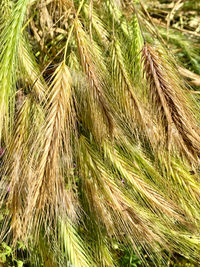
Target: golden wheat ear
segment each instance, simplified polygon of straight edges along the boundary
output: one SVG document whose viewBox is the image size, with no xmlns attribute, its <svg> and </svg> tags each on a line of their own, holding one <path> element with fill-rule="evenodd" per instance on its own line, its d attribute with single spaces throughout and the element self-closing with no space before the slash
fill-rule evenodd
<svg viewBox="0 0 200 267">
<path fill-rule="evenodd" d="M 95 102 L 100 109 L 105 120 L 109 132 L 112 136 L 114 125 L 113 119 L 110 108 L 103 89 L 104 85 L 102 80 L 102 76 L 99 71 L 98 73 L 96 66 L 94 65 L 98 62 L 97 61 L 95 62 L 94 58 L 95 54 L 91 52 L 90 42 L 79 20 L 77 18 L 74 23 L 75 27 L 76 37 L 77 41 L 77 45 L 80 57 L 81 64 L 84 72 L 87 78 L 88 84 L 88 86 L 90 90 L 90 97 L 92 98 L 92 102 Z"/>
<path fill-rule="evenodd" d="M 30 175 L 29 188 L 28 186 L 29 196 L 27 200 L 27 206 L 24 219 L 27 224 L 27 227 L 30 226 L 30 222 L 33 221 L 33 226 L 40 221 L 40 216 L 44 215 L 43 220 L 45 223 L 46 219 L 45 216 L 47 215 L 52 219 L 60 213 L 64 214 L 66 212 L 66 204 L 64 178 L 65 175 L 62 164 L 64 163 L 67 169 L 72 168 L 72 157 L 71 134 L 75 127 L 74 120 L 75 116 L 72 97 L 72 86 L 71 75 L 67 66 L 63 63 L 56 68 L 52 82 L 50 86 L 47 98 L 46 107 L 47 117 L 40 134 L 33 145 L 32 151 L 37 151 L 37 155 L 31 158 L 33 163 L 34 175 Z"/>
<path fill-rule="evenodd" d="M 75 193 L 65 188 L 65 181 L 69 184 L 73 183 L 73 175 L 68 175 L 73 168 L 72 151 L 72 136 L 75 136 L 75 112 L 73 104 L 72 87 L 71 75 L 67 66 L 63 62 L 57 68 L 52 78 L 51 83 L 46 94 L 46 101 L 44 107 L 45 119 L 40 127 L 40 131 L 36 131 L 37 122 L 32 122 L 32 126 L 29 130 L 24 126 L 27 122 L 26 115 L 29 111 L 29 105 L 30 101 L 26 101 L 22 108 L 16 123 L 20 132 L 16 132 L 16 141 L 17 147 L 14 142 L 11 153 L 12 156 L 14 147 L 18 150 L 15 153 L 15 158 L 21 147 L 27 155 L 22 154 L 25 159 L 21 158 L 11 162 L 13 165 L 11 173 L 5 173 L 11 181 L 11 188 L 9 196 L 9 209 L 12 220 L 11 225 L 14 240 L 23 239 L 26 243 L 30 234 L 35 236 L 37 241 L 39 232 L 41 228 L 51 227 L 51 222 L 55 227 L 58 216 L 62 218 L 68 214 L 72 220 L 76 217 L 76 200 Z M 32 141 L 24 150 L 25 144 L 24 139 L 28 131 Z M 16 162 L 20 162 L 20 164 L 14 164 Z"/>
<path fill-rule="evenodd" d="M 142 50 L 142 61 L 144 65 L 144 74 L 148 83 L 147 88 L 149 100 L 153 111 L 157 116 L 159 124 L 163 130 L 165 136 L 165 140 L 169 150 L 172 148 L 178 149 L 180 153 L 185 155 L 190 161 L 197 161 L 200 154 L 200 129 L 192 111 L 192 106 L 190 102 L 189 94 L 186 90 L 177 72 L 168 59 L 167 55 L 163 52 L 162 52 L 148 44 L 145 44 Z"/>
</svg>

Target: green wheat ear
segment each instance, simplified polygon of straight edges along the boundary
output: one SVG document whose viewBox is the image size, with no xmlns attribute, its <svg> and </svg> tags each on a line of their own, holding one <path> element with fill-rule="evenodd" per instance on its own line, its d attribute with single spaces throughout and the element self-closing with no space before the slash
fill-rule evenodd
<svg viewBox="0 0 200 267">
<path fill-rule="evenodd" d="M 47 85 L 44 80 L 40 73 L 40 70 L 35 58 L 31 49 L 31 47 L 28 42 L 25 38 L 22 38 L 19 45 L 19 62 L 20 66 L 21 78 L 22 79 L 24 84 L 29 86 L 31 87 L 30 89 L 32 94 L 36 96 L 37 99 L 42 100 L 43 100 L 45 92 L 47 89 Z M 34 90 L 32 90 L 32 86 Z"/>
<path fill-rule="evenodd" d="M 64 255 L 65 258 L 75 267 L 81 267 L 96 266 L 89 251 L 88 247 L 86 247 L 84 240 L 81 238 L 77 230 L 77 227 L 70 222 L 70 220 L 61 220 L 60 218 L 59 225 L 60 229 L 59 231 L 60 237 L 60 242 L 62 247 L 62 251 Z"/>
<path fill-rule="evenodd" d="M 131 72 L 135 82 L 137 82 L 139 79 L 141 75 L 141 51 L 144 44 L 144 40 L 141 31 L 140 26 L 137 15 L 135 14 L 134 13 L 131 23 L 131 28 L 132 32 L 131 37 L 131 42 L 129 54 L 131 62 Z"/>
<path fill-rule="evenodd" d="M 0 35 L 0 111 L 1 115 L 0 124 L 0 139 L 2 142 L 2 133 L 4 133 L 4 138 L 8 143 L 9 132 L 12 128 L 14 116 L 15 95 L 16 87 L 16 70 L 18 63 L 18 57 L 17 59 L 19 45 L 21 37 L 21 33 L 23 22 L 25 17 L 26 11 L 27 6 L 30 0 L 18 0 L 15 4 L 11 13 L 8 24 L 5 21 L 5 25 Z"/>
<path fill-rule="evenodd" d="M 192 39 L 190 39 L 183 35 L 179 32 L 171 29 L 169 29 L 169 40 L 170 44 L 183 51 L 184 55 L 184 60 L 185 60 L 191 65 L 193 69 L 196 73 L 200 74 L 200 57 L 198 49 L 195 49 L 194 42 L 193 44 L 194 40 Z M 160 33 L 164 39 L 165 40 L 167 40 L 167 32 L 165 28 L 161 27 L 160 26 L 159 31 Z"/>
</svg>

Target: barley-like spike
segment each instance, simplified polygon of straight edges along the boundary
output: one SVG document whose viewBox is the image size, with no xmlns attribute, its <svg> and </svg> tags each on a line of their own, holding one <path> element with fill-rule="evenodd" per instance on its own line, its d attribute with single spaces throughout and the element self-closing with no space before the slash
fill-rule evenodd
<svg viewBox="0 0 200 267">
<path fill-rule="evenodd" d="M 18 66 L 18 58 L 19 46 L 21 37 L 21 33 L 23 22 L 25 17 L 26 11 L 27 6 L 30 0 L 19 0 L 13 4 L 13 8 L 10 12 L 10 17 L 5 19 L 7 20 L 3 29 L 0 33 L 0 110 L 1 114 L 0 123 L 0 142 L 2 142 L 2 133 L 4 133 L 4 137 L 7 143 L 9 139 L 9 133 L 13 127 L 15 99 L 12 95 L 15 95 L 16 87 L 16 69 Z M 3 8 L 3 6 L 0 7 Z"/>
<path fill-rule="evenodd" d="M 83 180 L 83 184 L 88 184 L 82 189 L 85 193 L 89 204 L 89 208 L 97 218 L 104 223 L 111 217 L 110 225 L 112 232 L 119 240 L 125 240 L 121 232 L 127 236 L 135 249 L 139 244 L 149 253 L 159 253 L 161 247 L 165 247 L 168 251 L 172 247 L 175 251 L 180 249 L 181 253 L 191 253 L 191 248 L 199 250 L 198 245 L 194 240 L 189 241 L 187 235 L 187 231 L 185 227 L 193 227 L 197 230 L 195 221 L 189 220 L 190 225 L 187 220 L 189 219 L 188 215 L 178 207 L 172 203 L 164 197 L 159 197 L 159 188 L 157 193 L 152 191 L 155 197 L 149 196 L 156 199 L 148 200 L 145 206 L 140 199 L 141 195 L 136 193 L 133 186 L 129 187 L 128 182 L 129 178 L 125 178 L 128 170 L 128 165 L 120 166 L 120 158 L 116 159 L 113 151 L 105 151 L 113 155 L 107 157 L 111 160 L 120 173 L 120 177 L 127 179 L 123 182 L 115 176 L 118 172 L 109 171 L 107 158 L 103 161 L 94 146 L 89 146 L 89 142 L 86 138 L 81 137 L 80 155 L 85 158 L 80 167 L 80 173 Z M 162 201 L 166 208 L 159 207 L 161 212 L 157 212 L 149 207 L 149 201 Z M 96 210 L 96 203 L 100 203 L 105 208 L 109 215 L 103 214 L 100 209 Z M 93 193 L 89 192 L 91 189 L 84 191 L 88 187 L 95 188 L 95 197 L 93 197 Z M 144 183 L 138 181 L 138 186 L 143 188 Z M 193 255 L 197 260 L 199 257 L 198 252 Z M 143 189 L 143 194 L 148 189 Z M 128 161 L 124 157 L 123 162 Z M 177 239 L 172 238 L 177 235 Z M 106 215 L 106 218 L 100 217 Z M 95 198 L 99 200 L 96 202 Z"/>
<path fill-rule="evenodd" d="M 22 39 L 19 46 L 19 52 L 21 67 L 23 75 L 22 78 L 26 77 L 24 83 L 30 85 L 28 86 L 33 86 L 35 93 L 36 97 L 40 100 L 42 100 L 44 96 L 46 89 L 47 91 L 47 86 L 43 78 L 41 77 L 40 76 L 40 71 L 37 64 L 33 54 L 30 47 L 26 41 L 25 39 Z"/>
<path fill-rule="evenodd" d="M 144 64 L 144 72 L 149 85 L 149 98 L 155 111 L 157 111 L 157 115 L 164 129 L 164 131 L 167 135 L 166 141 L 168 145 L 169 151 L 173 145 L 179 147 L 179 151 L 187 156 L 189 160 L 195 160 L 197 161 L 200 154 L 200 130 L 198 124 L 195 120 L 191 110 L 191 105 L 189 106 L 188 98 L 185 91 L 182 86 L 182 82 L 179 78 L 176 70 L 164 59 L 164 55 L 162 55 L 153 47 L 147 44 L 145 44 L 142 51 L 142 60 Z"/>
<path fill-rule="evenodd" d="M 61 241 L 62 247 L 62 251 L 65 256 L 71 264 L 75 267 L 84 267 L 93 266 L 95 267 L 96 265 L 92 258 L 91 254 L 92 254 L 88 247 L 85 246 L 84 240 L 80 237 L 75 225 L 74 226 L 72 222 L 70 222 L 69 217 L 67 220 L 63 220 L 59 219 L 59 228 L 60 232 L 59 233 Z"/>
<path fill-rule="evenodd" d="M 83 67 L 83 69 L 88 79 L 89 85 L 92 91 L 91 93 L 99 104 L 104 115 L 107 120 L 107 123 L 109 127 L 109 131 L 112 136 L 113 131 L 114 123 L 113 125 L 113 120 L 108 103 L 105 97 L 102 86 L 102 81 L 100 80 L 96 71 L 95 65 L 93 60 L 92 59 L 88 43 L 87 44 L 87 39 L 86 34 L 84 31 L 80 22 L 77 18 L 74 23 L 76 32 L 77 43 L 79 52 L 81 59 L 81 63 Z"/>
<path fill-rule="evenodd" d="M 72 202 L 69 195 L 69 190 L 66 190 L 64 184 L 64 175 L 68 175 L 70 169 L 72 169 L 72 159 L 71 136 L 75 130 L 75 125 L 74 121 L 75 115 L 73 106 L 71 86 L 72 82 L 70 73 L 66 65 L 63 63 L 58 66 L 54 74 L 52 82 L 47 92 L 45 105 L 44 109 L 46 113 L 46 119 L 41 127 L 40 132 L 36 132 L 37 136 L 35 137 L 28 150 L 27 160 L 22 164 L 20 172 L 21 176 L 19 181 L 13 176 L 13 181 L 18 187 L 11 187 L 14 196 L 23 192 L 27 192 L 23 196 L 23 201 L 17 205 L 17 209 L 13 210 L 16 205 L 16 197 L 11 198 L 10 205 L 12 214 L 21 220 L 22 223 L 17 225 L 13 222 L 11 228 L 14 232 L 15 240 L 21 239 L 27 241 L 28 233 L 32 233 L 35 237 L 36 243 L 41 226 L 48 227 L 52 224 L 56 225 L 56 219 L 66 213 L 70 214 L 71 219 L 75 218 L 76 208 L 73 209 L 76 202 L 75 197 Z M 63 171 L 62 163 L 68 170 Z M 72 206 L 69 206 L 70 201 Z"/>
</svg>

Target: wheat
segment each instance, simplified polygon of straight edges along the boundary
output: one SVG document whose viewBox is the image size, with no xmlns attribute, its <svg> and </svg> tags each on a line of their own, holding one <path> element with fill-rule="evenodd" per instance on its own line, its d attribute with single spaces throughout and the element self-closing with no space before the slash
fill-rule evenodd
<svg viewBox="0 0 200 267">
<path fill-rule="evenodd" d="M 79 235 L 78 232 L 75 227 L 68 219 L 65 223 L 65 221 L 60 220 L 59 225 L 60 223 L 60 238 L 62 239 L 63 247 L 63 251 L 65 254 L 67 259 L 76 267 L 81 267 L 96 266 L 95 262 L 93 262 L 89 248 L 86 247 L 84 242 Z"/>
<path fill-rule="evenodd" d="M 40 72 L 31 50 L 26 41 L 24 40 L 22 40 L 19 47 L 19 51 L 22 73 L 23 73 L 22 78 L 26 77 L 26 78 L 24 82 L 35 89 L 35 93 L 38 99 L 41 100 L 43 99 L 45 91 L 47 88 L 47 87 L 44 80 L 42 78 L 40 74 Z"/>
<path fill-rule="evenodd" d="M 26 11 L 27 6 L 30 0 L 20 0 L 15 3 L 10 15 L 8 25 L 3 28 L 0 35 L 0 81 L 0 110 L 1 114 L 0 125 L 0 139 L 2 143 L 2 132 L 6 133 L 5 134 L 5 139 L 8 143 L 9 133 L 9 128 L 12 129 L 14 116 L 14 103 L 15 103 L 13 95 L 15 94 L 16 86 L 15 81 L 16 83 L 16 69 L 18 65 L 17 59 L 19 44 L 20 43 L 22 26 L 25 17 Z"/>
<path fill-rule="evenodd" d="M 95 68 L 94 61 L 92 60 L 89 48 L 89 45 L 87 41 L 86 35 L 79 21 L 76 19 L 74 23 L 76 32 L 77 42 L 78 47 L 82 65 L 84 71 L 87 76 L 88 80 L 91 90 L 91 94 L 100 106 L 101 110 L 107 121 L 107 124 L 109 128 L 109 131 L 112 135 L 113 129 L 113 119 L 106 99 L 103 90 L 102 86 L 102 82 L 97 73 Z"/>
<path fill-rule="evenodd" d="M 197 160 L 199 155 L 200 133 L 198 124 L 195 120 L 190 109 L 186 95 L 186 93 L 182 87 L 182 83 L 176 73 L 176 70 L 171 67 L 167 60 L 162 59 L 162 57 L 156 49 L 147 44 L 143 47 L 142 58 L 144 65 L 144 72 L 149 85 L 149 100 L 151 101 L 154 111 L 155 110 L 167 136 L 166 140 L 168 145 L 168 149 L 170 150 L 174 143 L 180 150 L 180 152 L 185 154 L 189 160 Z"/>
<path fill-rule="evenodd" d="M 58 214 L 65 214 L 67 206 L 66 204 L 67 198 L 67 194 L 64 188 L 64 173 L 61 166 L 61 161 L 69 170 L 72 165 L 71 139 L 70 135 L 71 127 L 74 127 L 74 121 L 73 106 L 71 88 L 71 77 L 68 69 L 64 64 L 60 64 L 55 72 L 53 80 L 48 91 L 48 96 L 46 102 L 45 108 L 47 115 L 46 120 L 37 136 L 36 141 L 32 143 L 29 152 L 28 161 L 24 163 L 22 170 L 21 187 L 13 190 L 13 194 L 21 194 L 22 190 L 27 192 L 23 200 L 24 205 L 20 207 L 23 212 L 22 219 L 23 223 L 16 230 L 16 238 L 22 238 L 27 241 L 29 231 L 35 233 L 36 237 L 39 232 L 40 227 L 48 222 L 56 223 L 54 218 L 58 216 Z M 64 152 L 67 157 L 62 157 Z M 17 182 L 18 186 L 21 183 Z M 13 198 L 13 203 L 16 198 Z"/>
</svg>

